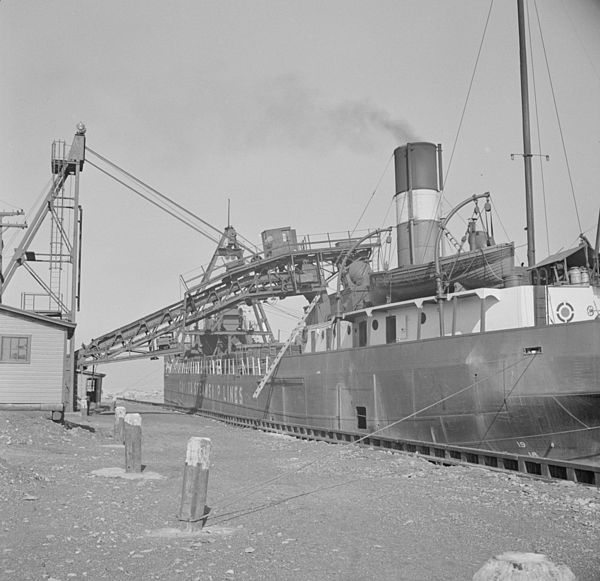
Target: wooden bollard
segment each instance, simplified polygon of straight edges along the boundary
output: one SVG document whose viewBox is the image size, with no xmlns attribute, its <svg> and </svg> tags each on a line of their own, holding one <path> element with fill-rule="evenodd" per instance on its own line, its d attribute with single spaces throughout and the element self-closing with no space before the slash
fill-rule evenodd
<svg viewBox="0 0 600 581">
<path fill-rule="evenodd" d="M 548 560 L 545 555 L 533 553 L 506 552 L 487 561 L 483 566 L 473 577 L 473 581 L 571 581 L 575 581 L 576 577 L 566 565 L 556 565 Z"/>
<path fill-rule="evenodd" d="M 115 408 L 114 438 L 118 443 L 124 443 L 124 420 L 126 413 L 125 407 L 119 406 Z"/>
<path fill-rule="evenodd" d="M 192 523 L 205 520 L 206 516 L 205 512 L 209 471 L 209 462 L 211 443 L 210 438 L 196 437 L 191 437 L 188 442 L 183 478 L 182 495 L 178 519 Z"/>
<path fill-rule="evenodd" d="M 126 414 L 124 420 L 125 459 L 126 466 L 125 471 L 128 473 L 138 473 L 142 471 L 141 465 L 142 453 L 142 419 L 139 413 L 133 413 L 131 414 Z"/>
</svg>

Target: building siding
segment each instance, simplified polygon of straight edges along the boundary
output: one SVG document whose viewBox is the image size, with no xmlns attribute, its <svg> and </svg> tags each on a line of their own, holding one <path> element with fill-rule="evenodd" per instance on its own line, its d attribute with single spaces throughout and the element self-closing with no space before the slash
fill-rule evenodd
<svg viewBox="0 0 600 581">
<path fill-rule="evenodd" d="M 0 313 L 0 335 L 25 335 L 30 337 L 30 362 L 22 364 L 0 362 L 0 404 L 44 404 L 61 405 L 63 399 L 62 394 L 66 340 L 66 331 L 54 326 L 8 314 Z"/>
</svg>

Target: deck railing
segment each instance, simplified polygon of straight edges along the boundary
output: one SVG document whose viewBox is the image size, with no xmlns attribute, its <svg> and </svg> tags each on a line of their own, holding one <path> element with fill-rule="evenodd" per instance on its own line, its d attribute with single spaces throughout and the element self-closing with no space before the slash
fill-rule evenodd
<svg viewBox="0 0 600 581">
<path fill-rule="evenodd" d="M 261 376 L 268 368 L 273 358 L 268 355 L 261 357 L 249 355 L 239 355 L 241 356 L 213 357 L 206 357 L 198 359 L 181 359 L 177 358 L 166 362 L 166 372 L 172 374 L 224 375 L 254 375 Z"/>
</svg>

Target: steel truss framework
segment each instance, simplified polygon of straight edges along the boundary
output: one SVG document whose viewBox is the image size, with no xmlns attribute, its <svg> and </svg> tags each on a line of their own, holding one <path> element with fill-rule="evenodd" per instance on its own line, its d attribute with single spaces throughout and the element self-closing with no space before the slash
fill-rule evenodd
<svg viewBox="0 0 600 581">
<path fill-rule="evenodd" d="M 345 239 L 344 244 L 336 245 L 329 240 L 320 249 L 316 243 L 307 248 L 275 256 L 266 257 L 259 253 L 229 263 L 222 272 L 188 290 L 182 300 L 157 311 L 84 344 L 78 352 L 78 367 L 183 352 L 183 337 L 187 332 L 194 333 L 194 325 L 243 304 L 262 307 L 261 302 L 272 297 L 284 298 L 303 295 L 311 299 L 327 290 L 326 272 L 334 272 L 338 266 L 346 261 L 350 248 L 352 252 L 352 259 L 367 258 L 380 242 L 366 240 L 357 246 L 355 239 Z M 167 349 L 153 350 L 156 338 L 170 334 L 177 335 L 179 339 L 178 346 Z M 254 334 L 270 334 L 270 328 Z M 220 253 L 222 249 L 218 248 L 215 254 Z"/>
<path fill-rule="evenodd" d="M 79 174 L 83 169 L 85 158 L 85 126 L 80 123 L 68 153 L 64 141 L 54 141 L 52 149 L 51 169 L 55 177 L 44 199 L 10 260 L 4 273 L 4 281 L 0 281 L 0 293 L 8 286 L 19 267 L 23 267 L 39 285 L 47 302 L 44 309 L 23 303 L 22 308 L 56 316 L 68 321 L 75 322 L 79 301 L 79 274 L 81 223 L 81 209 L 79 205 Z M 50 221 L 50 252 L 32 251 L 32 244 L 47 217 Z M 34 268 L 33 263 L 49 263 L 49 275 L 48 280 Z M 67 182 L 72 175 L 75 181 L 73 192 L 69 194 L 65 191 Z M 63 270 L 70 269 L 70 277 L 63 276 Z"/>
<path fill-rule="evenodd" d="M 79 186 L 80 174 L 84 167 L 86 147 L 85 142 L 86 126 L 79 122 L 72 144 L 68 150 L 64 141 L 55 141 L 52 146 L 51 170 L 54 177 L 43 201 L 15 251 L 0 281 L 0 297 L 20 267 L 29 274 L 42 290 L 38 293 L 23 293 L 21 308 L 75 323 L 79 308 L 82 210 L 79 204 Z M 76 388 L 75 370 L 76 366 L 75 340 L 73 335 L 68 341 L 64 365 L 63 404 L 75 406 Z M 49 222 L 50 236 L 49 252 L 34 251 L 32 246 L 47 217 Z M 47 276 L 40 272 L 40 263 L 49 266 Z M 70 184 L 70 192 L 66 186 L 70 178 L 74 179 Z M 41 299 L 42 305 L 35 299 Z"/>
</svg>

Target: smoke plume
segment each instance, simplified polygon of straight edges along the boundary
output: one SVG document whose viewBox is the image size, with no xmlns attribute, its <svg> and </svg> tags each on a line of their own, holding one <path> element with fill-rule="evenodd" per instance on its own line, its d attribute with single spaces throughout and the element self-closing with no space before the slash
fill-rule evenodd
<svg viewBox="0 0 600 581">
<path fill-rule="evenodd" d="M 418 140 L 409 124 L 405 121 L 393 118 L 390 113 L 366 100 L 356 102 L 348 101 L 343 103 L 330 111 L 327 115 L 335 128 L 336 133 L 341 137 L 345 135 L 368 139 L 374 138 L 377 134 L 382 132 L 391 135 L 398 146 L 406 142 Z"/>
<path fill-rule="evenodd" d="M 341 146 L 360 151 L 369 150 L 383 139 L 392 137 L 393 141 L 389 146 L 394 147 L 416 139 L 414 131 L 406 121 L 394 117 L 390 112 L 368 100 L 347 100 L 335 105 L 322 103 L 315 92 L 311 91 L 295 77 L 282 77 L 268 81 L 252 92 L 252 97 L 246 100 L 237 112 L 240 117 L 235 122 L 237 130 L 233 133 L 242 141 L 242 147 L 253 146 L 274 147 L 289 146 L 316 149 L 329 149 Z"/>
</svg>

